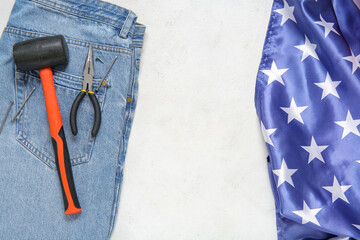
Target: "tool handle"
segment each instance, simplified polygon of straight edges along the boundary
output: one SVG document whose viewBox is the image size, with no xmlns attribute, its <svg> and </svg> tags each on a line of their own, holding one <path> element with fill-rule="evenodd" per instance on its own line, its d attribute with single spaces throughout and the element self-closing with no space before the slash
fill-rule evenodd
<svg viewBox="0 0 360 240">
<path fill-rule="evenodd" d="M 59 107 L 57 99 L 56 94 L 53 78 L 53 74 L 51 68 L 40 69 L 40 75 L 43 88 L 48 119 L 50 128 L 50 132 L 54 149 L 57 169 L 60 180 L 62 191 L 65 208 L 65 214 L 69 215 L 74 214 L 81 212 L 81 208 L 77 196 L 73 178 L 69 153 L 67 146 L 64 130 Z"/>
<path fill-rule="evenodd" d="M 89 96 L 93 106 L 95 115 L 94 117 L 94 121 L 93 128 L 91 133 L 94 138 L 97 134 L 100 127 L 101 121 L 101 111 L 100 106 L 98 100 L 93 92 L 88 92 L 89 94 Z"/>
<path fill-rule="evenodd" d="M 92 92 L 89 91 L 88 94 L 93 106 L 94 110 L 94 122 L 91 134 L 94 138 L 96 136 L 99 130 L 101 123 L 101 109 L 98 101 L 96 95 Z M 77 96 L 73 103 L 70 114 L 70 125 L 72 133 L 76 136 L 78 132 L 77 127 L 77 114 L 78 108 L 81 102 L 86 94 L 86 90 L 81 90 L 81 91 Z"/>
<path fill-rule="evenodd" d="M 77 127 L 77 114 L 78 108 L 81 102 L 85 96 L 86 95 L 86 91 L 85 90 L 81 90 L 79 94 L 77 96 L 72 105 L 70 113 L 70 125 L 72 133 L 76 136 L 78 132 Z"/>
</svg>

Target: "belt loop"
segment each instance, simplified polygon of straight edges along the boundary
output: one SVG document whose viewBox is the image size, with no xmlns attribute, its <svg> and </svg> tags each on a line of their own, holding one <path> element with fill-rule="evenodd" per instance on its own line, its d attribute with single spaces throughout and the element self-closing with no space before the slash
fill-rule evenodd
<svg viewBox="0 0 360 240">
<path fill-rule="evenodd" d="M 136 14 L 129 10 L 129 12 L 125 21 L 119 35 L 122 38 L 127 38 L 127 36 L 133 24 L 137 17 Z"/>
</svg>

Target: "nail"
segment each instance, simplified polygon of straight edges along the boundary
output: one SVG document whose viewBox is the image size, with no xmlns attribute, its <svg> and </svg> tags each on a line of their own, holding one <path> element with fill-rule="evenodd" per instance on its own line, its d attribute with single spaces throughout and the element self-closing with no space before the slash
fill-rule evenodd
<svg viewBox="0 0 360 240">
<path fill-rule="evenodd" d="M 10 101 L 10 103 L 5 115 L 5 116 L 2 122 L 0 129 L 0 134 L 3 128 L 7 118 L 10 110 L 13 104 L 13 101 Z"/>
<path fill-rule="evenodd" d="M 95 91 L 98 92 L 98 91 L 106 77 L 113 66 L 118 57 L 119 56 L 116 56 L 112 63 L 105 74 L 98 87 L 97 87 Z"/>
<path fill-rule="evenodd" d="M 98 61 L 104 64 L 104 62 L 98 57 L 96 57 L 95 61 Z"/>
<path fill-rule="evenodd" d="M 26 98 L 24 102 L 21 106 L 19 110 L 17 111 L 15 115 L 12 119 L 11 121 L 14 121 L 15 119 L 18 115 L 24 106 L 25 104 L 33 93 L 36 88 L 34 87 L 30 93 Z"/>
</svg>

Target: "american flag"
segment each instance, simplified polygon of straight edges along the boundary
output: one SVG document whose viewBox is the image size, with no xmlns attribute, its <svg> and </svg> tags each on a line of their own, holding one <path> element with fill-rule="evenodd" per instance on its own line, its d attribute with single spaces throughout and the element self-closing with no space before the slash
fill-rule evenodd
<svg viewBox="0 0 360 240">
<path fill-rule="evenodd" d="M 269 152 L 269 172 L 276 203 L 279 239 L 328 239 L 336 237 L 340 239 L 360 238 L 360 63 L 360 14 L 358 0 L 275 0 L 265 42 L 256 84 L 255 104 L 260 121 L 260 127 Z"/>
</svg>

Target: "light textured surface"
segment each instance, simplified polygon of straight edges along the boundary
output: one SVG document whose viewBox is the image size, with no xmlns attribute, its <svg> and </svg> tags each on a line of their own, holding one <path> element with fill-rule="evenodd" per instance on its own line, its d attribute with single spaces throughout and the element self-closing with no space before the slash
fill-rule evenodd
<svg viewBox="0 0 360 240">
<path fill-rule="evenodd" d="M 193 1 L 127 0 L 120 1 L 112 0 L 111 2 L 133 10 L 139 17 L 139 22 L 144 23 L 147 29 L 139 79 L 140 83 L 139 100 L 129 145 L 125 168 L 125 174 L 117 222 L 111 239 L 132 240 L 154 239 L 159 240 L 276 239 L 274 206 L 266 166 L 266 152 L 254 106 L 254 92 L 256 76 L 270 13 L 272 1 L 262 0 Z M 14 0 L 3 2 L 0 11 L 0 29 L 4 28 Z"/>
</svg>

